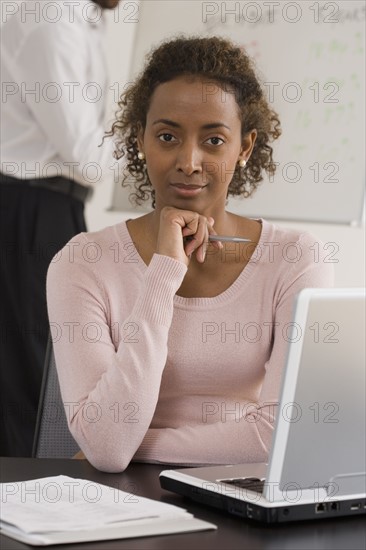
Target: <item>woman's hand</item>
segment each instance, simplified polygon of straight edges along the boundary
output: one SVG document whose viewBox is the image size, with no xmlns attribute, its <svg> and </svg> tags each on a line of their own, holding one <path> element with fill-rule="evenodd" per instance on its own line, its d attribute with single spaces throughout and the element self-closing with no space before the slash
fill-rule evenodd
<svg viewBox="0 0 366 550">
<path fill-rule="evenodd" d="M 176 208 L 167 206 L 162 209 L 160 216 L 160 222 L 156 253 L 168 256 L 181 262 L 188 266 L 192 253 L 195 253 L 198 262 L 203 263 L 205 258 L 209 234 L 216 234 L 213 228 L 214 220 L 211 216 L 207 218 L 193 211 L 177 209 Z M 212 245 L 219 249 L 223 248 L 221 242 L 212 242 Z"/>
</svg>

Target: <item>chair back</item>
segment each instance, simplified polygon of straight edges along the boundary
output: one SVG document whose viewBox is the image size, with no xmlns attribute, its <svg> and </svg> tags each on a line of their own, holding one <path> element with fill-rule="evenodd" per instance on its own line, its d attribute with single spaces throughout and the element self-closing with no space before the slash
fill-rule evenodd
<svg viewBox="0 0 366 550">
<path fill-rule="evenodd" d="M 52 342 L 51 338 L 49 337 L 46 354 L 40 395 L 33 448 L 32 456 L 38 458 L 71 458 L 79 451 L 79 447 L 72 436 L 69 430 L 65 411 L 61 395 L 55 361 Z"/>
</svg>

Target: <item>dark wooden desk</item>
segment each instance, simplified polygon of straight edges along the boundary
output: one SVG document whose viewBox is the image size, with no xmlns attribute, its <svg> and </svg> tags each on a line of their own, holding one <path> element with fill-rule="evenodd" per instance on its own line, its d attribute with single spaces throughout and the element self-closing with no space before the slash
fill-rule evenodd
<svg viewBox="0 0 366 550">
<path fill-rule="evenodd" d="M 364 517 L 292 523 L 287 525 L 268 527 L 252 523 L 203 506 L 161 489 L 158 477 L 159 472 L 167 467 L 133 463 L 123 474 L 108 474 L 97 471 L 87 461 L 81 460 L 33 459 L 23 458 L 2 458 L 0 462 L 0 482 L 21 481 L 60 474 L 87 479 L 139 495 L 171 503 L 187 509 L 197 517 L 218 525 L 218 530 L 204 532 L 110 541 L 50 547 L 54 549 L 93 550 L 125 549 L 154 550 L 172 549 L 177 550 L 242 550 L 246 549 L 255 550 L 366 550 L 366 528 L 364 524 Z M 0 550 L 33 548 L 1 535 L 0 540 Z"/>
</svg>

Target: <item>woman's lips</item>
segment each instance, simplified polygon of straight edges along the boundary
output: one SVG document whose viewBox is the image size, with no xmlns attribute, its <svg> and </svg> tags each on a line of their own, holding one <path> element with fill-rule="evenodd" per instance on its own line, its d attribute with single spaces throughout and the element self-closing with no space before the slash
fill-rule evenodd
<svg viewBox="0 0 366 550">
<path fill-rule="evenodd" d="M 201 193 L 202 189 L 203 189 L 207 186 L 206 185 L 202 186 L 196 185 L 174 184 L 170 184 L 179 195 L 188 197 L 189 196 L 195 196 Z"/>
</svg>

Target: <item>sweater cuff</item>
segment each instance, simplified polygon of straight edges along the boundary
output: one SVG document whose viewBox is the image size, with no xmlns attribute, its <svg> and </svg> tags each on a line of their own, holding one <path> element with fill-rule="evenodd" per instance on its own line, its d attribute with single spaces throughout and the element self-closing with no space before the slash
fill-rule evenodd
<svg viewBox="0 0 366 550">
<path fill-rule="evenodd" d="M 157 460 L 158 453 L 154 451 L 159 432 L 159 430 L 149 429 L 146 433 L 142 442 L 140 446 L 137 450 L 133 458 L 134 460 L 139 461 L 144 461 Z"/>
<path fill-rule="evenodd" d="M 154 254 L 145 273 L 145 291 L 136 304 L 133 312 L 136 317 L 148 319 L 155 323 L 162 325 L 170 326 L 173 312 L 173 299 L 176 292 L 181 285 L 188 268 L 181 262 L 164 255 Z"/>
</svg>

